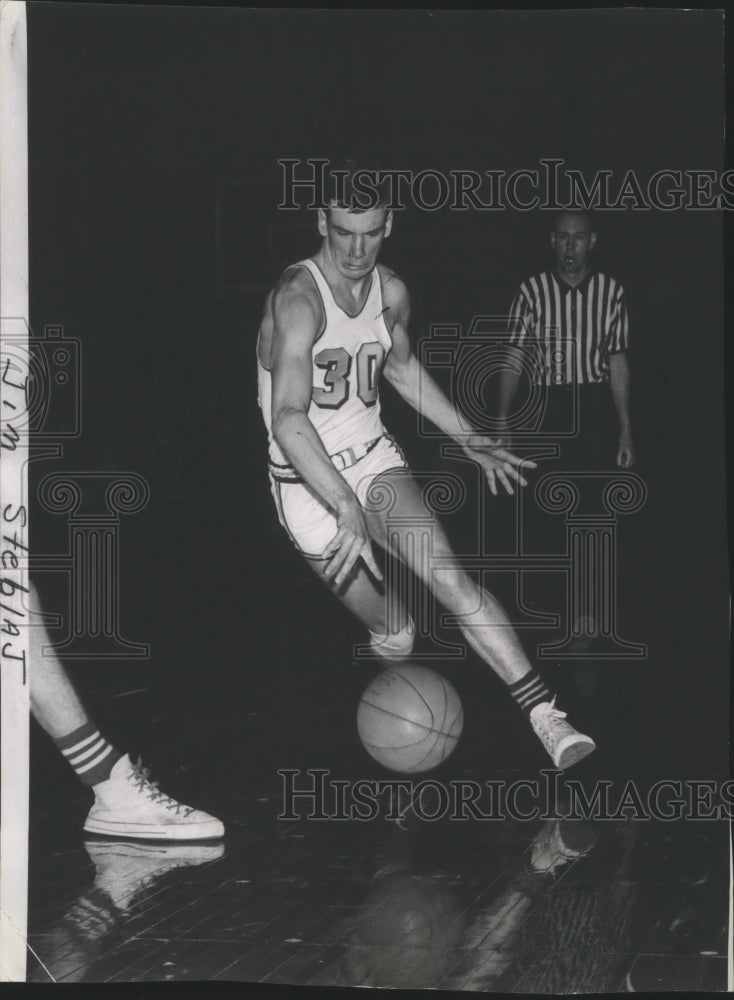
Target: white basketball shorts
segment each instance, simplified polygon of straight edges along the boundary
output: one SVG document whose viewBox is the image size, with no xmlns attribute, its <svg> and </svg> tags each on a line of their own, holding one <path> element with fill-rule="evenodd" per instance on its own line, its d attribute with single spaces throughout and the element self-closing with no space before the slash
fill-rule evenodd
<svg viewBox="0 0 734 1000">
<path fill-rule="evenodd" d="M 291 467 L 282 467 L 271 464 L 269 468 L 271 487 L 280 522 L 302 554 L 310 558 L 321 558 L 324 549 L 337 533 L 337 519 L 331 511 L 299 477 Z M 408 468 L 401 449 L 389 434 L 356 448 L 347 449 L 330 458 L 350 486 L 362 505 L 366 505 L 368 491 L 377 477 L 390 470 Z"/>
</svg>

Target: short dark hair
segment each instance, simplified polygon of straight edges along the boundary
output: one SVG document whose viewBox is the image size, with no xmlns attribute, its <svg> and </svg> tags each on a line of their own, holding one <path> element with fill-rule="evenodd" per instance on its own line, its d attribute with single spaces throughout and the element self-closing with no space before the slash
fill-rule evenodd
<svg viewBox="0 0 734 1000">
<path fill-rule="evenodd" d="M 585 219 L 589 223 L 589 232 L 597 232 L 595 219 L 593 211 L 577 207 L 570 207 L 557 212 L 554 218 L 553 229 L 554 233 L 557 230 L 562 218 L 569 216 Z"/>
<path fill-rule="evenodd" d="M 352 158 L 340 161 L 331 162 L 327 172 L 325 198 L 326 206 L 344 208 L 351 212 L 362 212 L 380 208 L 388 208 L 391 194 L 388 177 L 383 177 L 378 167 L 366 165 Z"/>
</svg>

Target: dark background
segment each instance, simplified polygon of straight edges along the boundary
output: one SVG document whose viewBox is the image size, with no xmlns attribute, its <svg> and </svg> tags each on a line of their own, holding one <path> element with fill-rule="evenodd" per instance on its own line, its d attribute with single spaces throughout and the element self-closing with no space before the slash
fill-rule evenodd
<svg viewBox="0 0 734 1000">
<path fill-rule="evenodd" d="M 35 335 L 54 322 L 83 343 L 83 435 L 65 446 L 64 460 L 36 462 L 34 479 L 61 469 L 132 470 L 151 482 L 151 499 L 146 511 L 121 521 L 121 626 L 125 638 L 152 643 L 149 663 L 69 664 L 106 729 L 122 744 L 154 748 L 164 773 L 189 758 L 206 772 L 236 767 L 236 756 L 259 752 L 245 718 L 266 711 L 279 748 L 288 748 L 288 715 L 305 695 L 338 706 L 357 689 L 331 667 L 320 671 L 318 645 L 327 624 L 346 659 L 359 631 L 325 591 L 318 594 L 276 520 L 265 476 L 265 435 L 256 400 L 255 337 L 263 298 L 284 264 L 318 247 L 312 214 L 277 212 L 278 158 L 366 153 L 387 167 L 485 170 L 536 167 L 541 157 L 560 157 L 590 178 L 597 168 L 648 176 L 658 169 L 723 168 L 723 30 L 718 13 L 642 11 L 552 13 L 316 12 L 35 4 L 28 7 L 29 39 L 31 322 Z M 669 665 L 664 696 L 672 732 L 698 718 L 705 766 L 725 769 L 728 697 L 721 217 L 711 211 L 611 212 L 601 218 L 598 262 L 623 282 L 631 310 L 635 438 L 650 499 L 638 525 L 636 622 L 655 621 L 657 660 Z M 550 217 L 542 212 L 430 213 L 413 210 L 400 213 L 382 258 L 405 278 L 413 296 L 415 341 L 435 322 L 469 324 L 475 314 L 505 310 L 519 281 L 546 262 Z M 416 417 L 386 397 L 386 417 L 416 463 L 433 462 L 437 444 L 418 439 Z M 62 552 L 67 541 L 64 519 L 39 510 L 32 525 L 34 553 Z M 68 600 L 64 577 L 46 573 L 45 590 L 56 611 Z M 59 780 L 73 781 L 55 757 L 47 757 Z"/>
</svg>

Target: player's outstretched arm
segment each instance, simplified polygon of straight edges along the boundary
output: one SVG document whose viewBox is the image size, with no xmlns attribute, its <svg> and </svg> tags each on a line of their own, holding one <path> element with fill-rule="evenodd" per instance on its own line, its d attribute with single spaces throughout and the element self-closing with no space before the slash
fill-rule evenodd
<svg viewBox="0 0 734 1000">
<path fill-rule="evenodd" d="M 361 505 L 346 481 L 333 466 L 319 435 L 308 415 L 313 385 L 312 347 L 320 331 L 322 319 L 320 305 L 301 290 L 292 278 L 277 290 L 273 299 L 274 328 L 270 362 L 272 382 L 272 433 L 285 455 L 307 484 L 336 515 L 338 532 L 321 555 L 328 560 L 326 576 L 339 586 L 360 557 L 379 580 L 383 578 L 373 556 L 370 538 Z"/>
<path fill-rule="evenodd" d="M 522 464 L 534 469 L 536 463 L 526 462 L 502 448 L 500 441 L 479 433 L 473 433 L 460 419 L 454 407 L 435 381 L 420 363 L 412 350 L 407 332 L 410 310 L 409 296 L 405 285 L 395 275 L 383 278 L 383 297 L 386 307 L 386 314 L 392 337 L 392 348 L 387 359 L 384 372 L 387 379 L 410 405 L 463 447 L 466 453 L 484 468 L 492 492 L 496 495 L 498 480 L 509 494 L 514 492 L 512 482 L 528 485 L 519 468 Z"/>
</svg>

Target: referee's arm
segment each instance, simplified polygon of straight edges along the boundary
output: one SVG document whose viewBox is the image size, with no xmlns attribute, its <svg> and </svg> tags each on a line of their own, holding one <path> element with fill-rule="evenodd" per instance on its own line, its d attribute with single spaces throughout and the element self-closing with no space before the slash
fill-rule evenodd
<svg viewBox="0 0 734 1000">
<path fill-rule="evenodd" d="M 623 468 L 630 468 L 635 459 L 630 412 L 630 373 L 627 355 L 629 340 L 629 322 L 624 293 L 619 286 L 611 334 L 611 342 L 609 358 L 610 380 L 610 387 L 620 426 L 620 434 L 616 459 L 617 465 Z"/>
<path fill-rule="evenodd" d="M 629 366 L 626 352 L 610 354 L 609 362 L 610 366 L 610 386 L 620 426 L 620 434 L 617 455 L 617 465 L 623 468 L 629 468 L 634 463 L 634 451 L 630 413 L 630 377 Z"/>
</svg>

